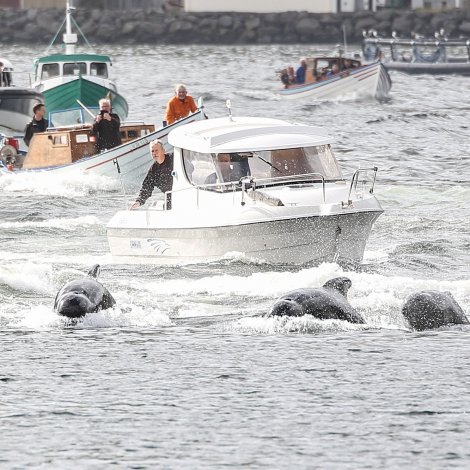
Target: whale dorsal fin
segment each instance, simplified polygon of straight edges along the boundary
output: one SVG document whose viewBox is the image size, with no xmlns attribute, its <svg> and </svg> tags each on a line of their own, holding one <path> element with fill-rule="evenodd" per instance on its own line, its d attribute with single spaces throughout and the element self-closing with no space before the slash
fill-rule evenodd
<svg viewBox="0 0 470 470">
<path fill-rule="evenodd" d="M 349 288 L 353 285 L 350 279 L 346 277 L 339 277 L 330 280 L 326 282 L 323 286 L 325 288 L 334 289 L 341 293 L 346 299 Z"/>
<path fill-rule="evenodd" d="M 100 273 L 101 269 L 99 264 L 95 264 L 88 273 L 88 276 L 95 278 L 99 278 L 98 277 Z"/>
</svg>

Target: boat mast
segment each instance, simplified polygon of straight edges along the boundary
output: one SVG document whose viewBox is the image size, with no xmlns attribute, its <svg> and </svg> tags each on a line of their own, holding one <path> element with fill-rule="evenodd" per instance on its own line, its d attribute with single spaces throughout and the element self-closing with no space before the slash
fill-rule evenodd
<svg viewBox="0 0 470 470">
<path fill-rule="evenodd" d="M 65 52 L 67 55 L 75 53 L 75 49 L 78 41 L 77 34 L 72 32 L 72 12 L 75 8 L 70 5 L 70 1 L 67 0 L 66 5 L 66 31 L 63 36 L 63 41 L 65 45 Z"/>
</svg>

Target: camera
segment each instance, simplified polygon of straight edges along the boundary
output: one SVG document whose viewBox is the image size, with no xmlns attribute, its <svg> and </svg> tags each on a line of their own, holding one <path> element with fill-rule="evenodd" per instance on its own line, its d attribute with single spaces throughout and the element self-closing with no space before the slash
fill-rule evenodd
<svg viewBox="0 0 470 470">
<path fill-rule="evenodd" d="M 100 114 L 102 117 L 109 112 L 105 110 L 100 110 Z"/>
</svg>

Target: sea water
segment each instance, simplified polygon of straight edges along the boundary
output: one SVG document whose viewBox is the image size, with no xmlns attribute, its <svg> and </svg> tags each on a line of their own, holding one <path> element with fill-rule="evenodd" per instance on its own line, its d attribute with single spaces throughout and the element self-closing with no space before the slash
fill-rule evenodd
<svg viewBox="0 0 470 470">
<path fill-rule="evenodd" d="M 226 116 L 225 101 L 231 99 L 233 115 L 268 116 L 326 128 L 335 139 L 333 147 L 347 177 L 359 167 L 379 166 L 375 192 L 385 211 L 374 225 L 361 266 L 342 267 L 330 262 L 316 266 L 274 266 L 235 252 L 214 263 L 171 267 L 118 265 L 111 262 L 105 228 L 112 215 L 135 199 L 135 191 L 122 189 L 118 180 L 91 176 L 59 179 L 46 175 L 9 175 L 0 177 L 0 467 L 11 469 L 36 468 L 136 468 L 378 469 L 464 469 L 470 467 L 468 398 L 470 349 L 470 328 L 458 326 L 417 333 L 409 331 L 399 311 L 408 294 L 425 289 L 449 290 L 470 316 L 470 186 L 468 77 L 391 75 L 393 83 L 389 101 L 336 102 L 280 101 L 274 91 L 279 87 L 275 71 L 285 65 L 296 65 L 299 57 L 332 50 L 303 46 L 119 46 L 98 49 L 113 56 L 112 74 L 130 106 L 129 118 L 160 124 L 175 83 L 184 82 L 193 97 L 203 96 L 208 117 Z M 366 325 L 353 325 L 345 322 L 261 317 L 281 294 L 299 287 L 317 287 L 336 275 L 351 278 L 350 302 L 366 319 Z M 53 312 L 54 295 L 65 282 L 83 275 L 97 262 L 102 268 L 100 279 L 118 301 L 115 308 L 88 316 L 74 326 Z M 44 52 L 38 48 L 4 46 L 1 54 L 13 61 L 17 71 L 30 71 L 33 59 Z"/>
</svg>

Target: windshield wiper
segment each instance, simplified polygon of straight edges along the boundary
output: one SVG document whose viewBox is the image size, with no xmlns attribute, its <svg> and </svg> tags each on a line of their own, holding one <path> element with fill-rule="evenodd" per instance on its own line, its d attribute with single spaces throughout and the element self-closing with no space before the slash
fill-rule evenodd
<svg viewBox="0 0 470 470">
<path fill-rule="evenodd" d="M 253 154 L 255 155 L 261 160 L 277 171 L 280 172 L 282 171 L 268 161 L 266 160 L 258 154 L 256 153 Z"/>
</svg>

